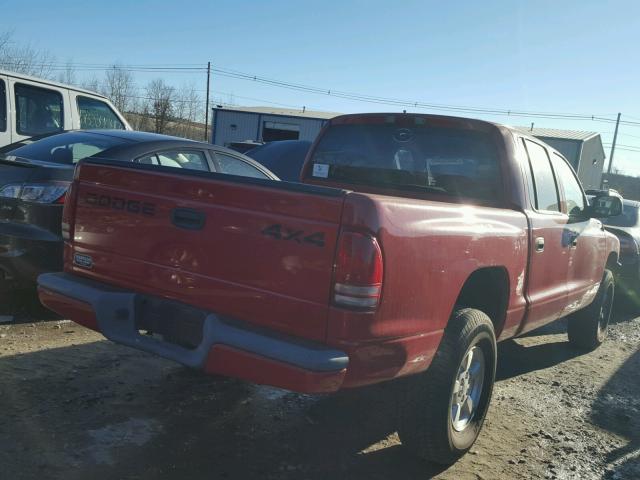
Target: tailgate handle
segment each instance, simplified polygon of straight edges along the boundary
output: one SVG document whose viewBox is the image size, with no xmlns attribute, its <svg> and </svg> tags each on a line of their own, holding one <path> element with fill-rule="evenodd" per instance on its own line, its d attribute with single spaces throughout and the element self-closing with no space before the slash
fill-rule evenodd
<svg viewBox="0 0 640 480">
<path fill-rule="evenodd" d="M 171 214 L 171 220 L 174 225 L 180 228 L 191 230 L 201 230 L 205 223 L 205 214 L 196 210 L 184 208 L 175 208 Z"/>
</svg>

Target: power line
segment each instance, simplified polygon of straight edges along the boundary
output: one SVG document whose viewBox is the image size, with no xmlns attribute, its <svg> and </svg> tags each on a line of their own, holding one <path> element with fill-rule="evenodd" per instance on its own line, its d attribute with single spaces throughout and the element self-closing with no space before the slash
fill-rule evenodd
<svg viewBox="0 0 640 480">
<path fill-rule="evenodd" d="M 239 71 L 218 67 L 212 67 L 212 71 L 221 76 L 230 78 L 256 82 L 265 85 L 309 93 L 330 96 L 353 101 L 407 108 L 414 108 L 464 113 L 481 114 L 514 117 L 593 121 L 605 123 L 616 123 L 615 119 L 606 117 L 607 114 L 593 115 L 559 112 L 540 112 L 511 109 L 504 109 L 458 105 L 441 104 L 378 96 L 317 87 L 264 77 Z M 33 65 L 58 71 L 65 71 L 72 68 L 83 72 L 96 71 L 121 70 L 130 72 L 145 73 L 203 73 L 207 72 L 207 67 L 200 64 L 135 64 L 129 65 L 107 64 L 47 62 Z M 640 127 L 640 122 L 625 120 L 621 120 L 619 124 Z M 22 66 L 21 63 L 16 62 L 12 64 Z M 10 61 L 3 65 L 11 65 Z"/>
</svg>

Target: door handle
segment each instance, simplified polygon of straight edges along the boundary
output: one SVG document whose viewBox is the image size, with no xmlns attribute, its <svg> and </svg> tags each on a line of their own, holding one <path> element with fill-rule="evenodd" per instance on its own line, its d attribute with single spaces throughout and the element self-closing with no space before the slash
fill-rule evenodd
<svg viewBox="0 0 640 480">
<path fill-rule="evenodd" d="M 536 252 L 543 252 L 544 250 L 544 246 L 545 242 L 544 237 L 537 237 L 535 240 L 535 248 Z"/>
<path fill-rule="evenodd" d="M 578 242 L 579 233 L 577 232 L 571 232 L 570 235 L 569 240 L 570 238 L 570 247 L 576 247 Z"/>
<path fill-rule="evenodd" d="M 175 208 L 171 214 L 171 220 L 174 225 L 180 228 L 190 230 L 198 230 L 202 229 L 205 223 L 205 214 L 196 210 L 184 208 Z"/>
<path fill-rule="evenodd" d="M 577 235 L 573 237 L 571 241 L 571 247 L 576 247 L 578 242 L 578 237 Z"/>
</svg>

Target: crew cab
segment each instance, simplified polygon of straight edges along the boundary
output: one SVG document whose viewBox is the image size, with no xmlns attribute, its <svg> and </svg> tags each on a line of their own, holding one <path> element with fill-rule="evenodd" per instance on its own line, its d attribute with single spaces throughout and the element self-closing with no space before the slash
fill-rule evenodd
<svg viewBox="0 0 640 480">
<path fill-rule="evenodd" d="M 514 337 L 568 315 L 570 343 L 585 348 L 595 348 L 605 337 L 614 291 L 611 269 L 618 259 L 618 239 L 604 230 L 598 218 L 621 213 L 621 197 L 605 192 L 590 206 L 571 166 L 557 151 L 529 136 L 508 127 L 479 120 L 429 115 L 383 113 L 340 116 L 330 120 L 310 149 L 299 184 L 86 158 L 77 165 L 63 212 L 64 272 L 39 276 L 40 299 L 49 308 L 118 342 L 209 372 L 306 393 L 324 393 L 397 379 L 399 435 L 404 445 L 422 458 L 441 463 L 453 462 L 471 447 L 481 428 L 491 396 L 496 366 L 496 341 Z"/>
</svg>

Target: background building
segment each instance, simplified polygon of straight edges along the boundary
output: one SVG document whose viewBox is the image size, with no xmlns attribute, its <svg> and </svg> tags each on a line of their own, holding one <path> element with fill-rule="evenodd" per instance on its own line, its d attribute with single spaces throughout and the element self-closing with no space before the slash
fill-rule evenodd
<svg viewBox="0 0 640 480">
<path fill-rule="evenodd" d="M 600 134 L 595 132 L 540 128 L 515 127 L 520 131 L 540 139 L 560 152 L 572 165 L 585 189 L 596 189 L 600 188 L 605 159 L 605 155 Z"/>
<path fill-rule="evenodd" d="M 264 142 L 280 140 L 304 140 L 313 141 L 327 120 L 340 114 L 337 113 L 302 110 L 290 110 L 265 107 L 239 107 L 227 108 L 215 107 L 213 111 L 211 142 L 218 145 L 227 146 L 232 143 L 245 141 Z"/>
</svg>

